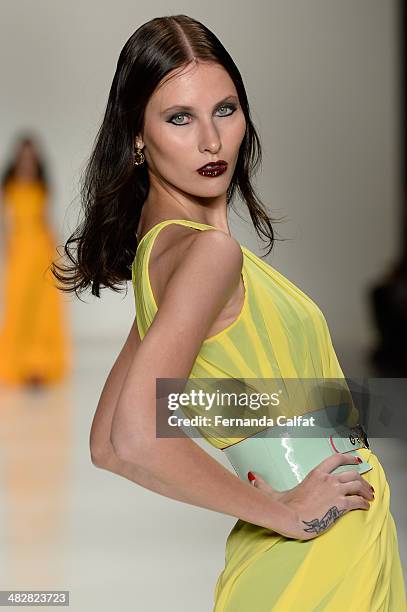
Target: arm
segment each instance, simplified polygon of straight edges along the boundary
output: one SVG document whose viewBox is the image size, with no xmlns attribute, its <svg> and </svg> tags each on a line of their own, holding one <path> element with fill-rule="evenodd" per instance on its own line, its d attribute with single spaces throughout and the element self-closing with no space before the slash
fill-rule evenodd
<svg viewBox="0 0 407 612">
<path fill-rule="evenodd" d="M 296 514 L 266 493 L 241 480 L 224 467 L 189 438 L 155 438 L 155 378 L 187 378 L 209 328 L 223 306 L 239 285 L 242 263 L 242 253 L 237 241 L 221 232 L 207 231 L 196 235 L 183 262 L 179 264 L 167 283 L 160 307 L 142 342 L 132 356 L 112 418 L 111 443 L 116 455 L 127 467 L 125 476 L 136 482 L 168 497 L 229 515 L 288 535 L 296 521 Z"/>
<path fill-rule="evenodd" d="M 140 343 L 136 317 L 125 343 L 108 375 L 102 391 L 92 423 L 89 442 L 91 458 L 93 465 L 101 469 L 105 469 L 136 483 L 150 490 L 169 496 L 167 490 L 162 483 L 140 467 L 117 456 L 112 445 L 110 438 L 112 419 L 119 395 L 132 360 Z"/>
<path fill-rule="evenodd" d="M 110 440 L 111 423 L 118 398 L 133 357 L 140 343 L 140 339 L 137 327 L 137 320 L 135 318 L 127 338 L 114 364 L 111 369 L 104 385 L 102 391 L 93 420 L 91 428 L 89 442 L 91 458 L 92 463 L 97 467 L 106 468 L 107 464 L 111 465 L 112 454 L 114 454 L 114 450 Z"/>
</svg>

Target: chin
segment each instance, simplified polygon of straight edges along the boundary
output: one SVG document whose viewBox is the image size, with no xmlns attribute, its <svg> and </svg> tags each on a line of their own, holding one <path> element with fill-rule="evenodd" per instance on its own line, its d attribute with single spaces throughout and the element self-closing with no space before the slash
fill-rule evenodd
<svg viewBox="0 0 407 612">
<path fill-rule="evenodd" d="M 207 188 L 207 189 L 196 190 L 192 190 L 188 193 L 190 193 L 196 197 L 200 197 L 203 198 L 208 197 L 212 198 L 221 196 L 225 194 L 227 188 L 224 187 L 222 188 L 217 187 L 215 190 L 215 188 L 211 189 Z"/>
</svg>

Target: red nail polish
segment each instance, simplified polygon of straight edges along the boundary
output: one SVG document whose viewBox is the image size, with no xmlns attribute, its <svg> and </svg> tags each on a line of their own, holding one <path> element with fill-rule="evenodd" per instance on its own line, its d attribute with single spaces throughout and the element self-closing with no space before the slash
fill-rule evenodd
<svg viewBox="0 0 407 612">
<path fill-rule="evenodd" d="M 362 463 L 362 459 L 359 457 L 357 457 L 357 461 L 359 464 Z"/>
<path fill-rule="evenodd" d="M 250 470 L 248 473 L 248 479 L 251 481 L 255 480 L 255 476 Z"/>
</svg>

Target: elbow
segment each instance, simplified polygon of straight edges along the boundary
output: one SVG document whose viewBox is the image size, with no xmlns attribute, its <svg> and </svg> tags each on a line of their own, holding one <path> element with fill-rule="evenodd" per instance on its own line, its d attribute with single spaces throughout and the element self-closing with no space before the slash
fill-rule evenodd
<svg viewBox="0 0 407 612">
<path fill-rule="evenodd" d="M 129 461 L 131 453 L 131 450 L 128 443 L 120 436 L 111 434 L 110 438 L 110 442 L 112 446 L 113 450 L 115 454 L 120 460 L 125 461 Z"/>
<path fill-rule="evenodd" d="M 93 444 L 90 445 L 90 459 L 93 466 L 102 469 L 109 469 L 113 464 L 117 465 L 117 460 L 135 463 L 136 459 L 134 451 L 126 442 L 121 439 L 118 440 L 112 436 L 106 445 L 102 446 Z"/>
<path fill-rule="evenodd" d="M 109 441 L 102 431 L 97 428 L 94 423 L 93 423 L 89 438 L 88 444 L 90 459 L 91 463 L 96 467 L 105 469 L 110 462 L 113 455 L 113 450 Z"/>
<path fill-rule="evenodd" d="M 147 455 L 147 449 L 140 449 L 140 445 L 135 443 L 134 437 L 112 429 L 110 436 L 110 443 L 114 453 L 119 460 L 141 466 L 146 461 Z"/>
<path fill-rule="evenodd" d="M 134 421 L 125 411 L 120 410 L 120 405 L 113 417 L 110 430 L 109 443 L 115 456 L 122 461 L 127 462 L 140 467 L 144 467 L 149 464 L 153 446 L 145 433 L 145 427 L 140 431 Z"/>
<path fill-rule="evenodd" d="M 90 459 L 92 464 L 96 467 L 102 469 L 106 469 L 109 464 L 109 460 L 112 454 L 112 450 L 107 448 L 101 448 L 97 446 L 90 444 Z"/>
<path fill-rule="evenodd" d="M 125 430 L 119 420 L 117 416 L 115 415 L 112 422 L 109 440 L 114 453 L 120 460 L 127 461 L 130 453 L 130 448 Z"/>
</svg>

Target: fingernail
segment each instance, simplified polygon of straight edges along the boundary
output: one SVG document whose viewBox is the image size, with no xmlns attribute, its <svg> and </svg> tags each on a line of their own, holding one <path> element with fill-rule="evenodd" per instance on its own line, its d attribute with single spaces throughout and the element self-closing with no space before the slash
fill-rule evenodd
<svg viewBox="0 0 407 612">
<path fill-rule="evenodd" d="M 248 478 L 250 481 L 254 481 L 256 477 L 255 476 L 250 470 L 248 473 Z"/>
<path fill-rule="evenodd" d="M 375 491 L 373 487 L 374 486 L 370 486 L 370 487 L 374 494 Z"/>
<path fill-rule="evenodd" d="M 362 459 L 359 457 L 356 458 L 356 459 L 359 464 L 362 463 Z"/>
</svg>

